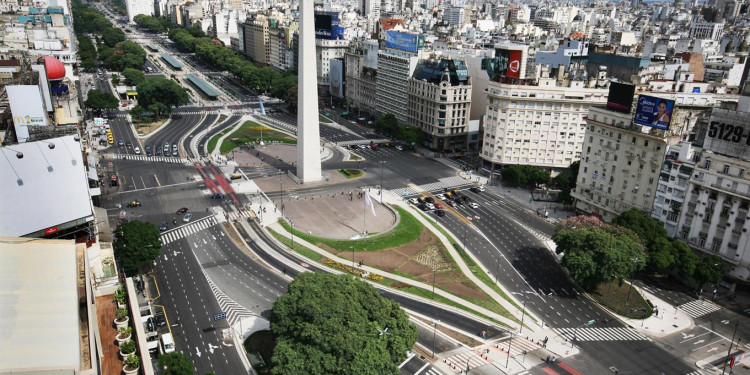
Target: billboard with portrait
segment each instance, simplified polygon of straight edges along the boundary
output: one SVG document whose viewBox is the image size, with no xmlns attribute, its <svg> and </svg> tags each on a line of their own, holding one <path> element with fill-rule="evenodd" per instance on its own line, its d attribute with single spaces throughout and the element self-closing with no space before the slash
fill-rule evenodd
<svg viewBox="0 0 750 375">
<path fill-rule="evenodd" d="M 629 114 L 632 109 L 632 103 L 634 98 L 635 86 L 636 85 L 612 81 L 610 84 L 606 107 L 609 110 L 617 112 Z"/>
<path fill-rule="evenodd" d="M 653 127 L 658 129 L 667 130 L 670 124 L 675 102 L 674 100 L 666 99 L 644 95 L 639 95 L 635 115 L 634 122 L 641 125 Z"/>
<path fill-rule="evenodd" d="M 45 110 L 40 89 L 37 85 L 8 85 L 6 89 L 18 142 L 26 142 L 29 137 L 29 126 L 47 126 L 48 124 Z"/>
<path fill-rule="evenodd" d="M 343 84 L 343 64 L 342 60 L 336 59 L 330 61 L 329 82 L 329 91 L 331 95 L 336 97 L 343 98 L 344 91 Z"/>
<path fill-rule="evenodd" d="M 389 30 L 386 33 L 386 47 L 389 48 L 396 49 L 408 52 L 415 53 L 424 46 L 424 38 L 417 34 Z"/>
</svg>

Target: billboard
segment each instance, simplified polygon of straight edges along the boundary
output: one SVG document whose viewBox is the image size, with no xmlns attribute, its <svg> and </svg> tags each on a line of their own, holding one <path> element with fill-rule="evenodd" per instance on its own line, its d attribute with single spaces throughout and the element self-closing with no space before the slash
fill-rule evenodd
<svg viewBox="0 0 750 375">
<path fill-rule="evenodd" d="M 343 82 L 343 61 L 339 59 L 335 59 L 330 61 L 329 81 L 329 91 L 331 95 L 339 98 L 343 98 L 344 91 Z"/>
<path fill-rule="evenodd" d="M 339 12 L 315 12 L 314 16 L 315 34 L 317 39 L 339 39 L 343 31 L 343 28 L 339 27 Z"/>
<path fill-rule="evenodd" d="M 649 96 L 647 95 L 639 95 L 635 115 L 634 122 L 641 125 L 653 127 L 658 129 L 667 130 L 669 127 L 675 102 L 672 100 Z"/>
<path fill-rule="evenodd" d="M 635 89 L 635 85 L 613 81 L 610 84 L 606 107 L 609 110 L 628 114 L 631 112 Z"/>
<path fill-rule="evenodd" d="M 29 137 L 28 126 L 47 126 L 48 124 L 41 93 L 38 85 L 9 85 L 6 88 L 18 142 L 26 142 Z"/>
<path fill-rule="evenodd" d="M 714 109 L 708 125 L 703 144 L 703 148 L 721 154 L 746 160 L 750 158 L 750 125 L 742 112 L 738 112 L 720 109 Z"/>
<path fill-rule="evenodd" d="M 413 53 L 417 53 L 418 50 L 424 48 L 424 36 L 422 35 L 390 30 L 386 32 L 386 47 Z"/>
<path fill-rule="evenodd" d="M 521 79 L 527 78 L 524 70 L 526 66 L 525 61 L 525 54 L 523 49 L 516 49 L 496 48 L 496 57 L 487 62 L 486 70 L 491 71 L 491 76 L 506 77 Z"/>
</svg>

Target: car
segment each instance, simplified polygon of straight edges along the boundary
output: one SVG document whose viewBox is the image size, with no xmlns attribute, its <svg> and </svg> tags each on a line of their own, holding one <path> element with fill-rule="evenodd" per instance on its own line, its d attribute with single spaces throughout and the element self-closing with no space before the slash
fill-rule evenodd
<svg viewBox="0 0 750 375">
<path fill-rule="evenodd" d="M 140 148 L 137 145 L 134 149 L 135 154 L 140 154 L 141 152 Z"/>
<path fill-rule="evenodd" d="M 155 150 L 155 155 L 162 155 L 162 151 L 161 147 L 156 147 Z"/>
<path fill-rule="evenodd" d="M 150 157 L 154 155 L 153 154 L 151 147 L 147 145 L 145 148 L 146 155 Z"/>
<path fill-rule="evenodd" d="M 425 205 L 429 210 L 433 210 L 435 209 L 435 205 L 431 203 L 425 203 Z"/>
<path fill-rule="evenodd" d="M 417 206 L 423 211 L 428 211 L 429 209 L 425 203 L 424 203 Z"/>
<path fill-rule="evenodd" d="M 122 105 L 122 107 L 127 107 L 128 106 L 127 102 L 123 102 Z"/>
<path fill-rule="evenodd" d="M 362 144 L 360 144 L 359 147 L 361 149 L 366 149 L 367 147 L 366 145 Z"/>
<path fill-rule="evenodd" d="M 190 221 L 192 217 L 192 215 L 191 213 L 187 213 L 183 216 L 183 220 L 182 221 L 186 223 Z"/>
<path fill-rule="evenodd" d="M 397 145 L 395 148 L 399 151 L 403 151 L 403 147 L 401 145 Z"/>
<path fill-rule="evenodd" d="M 128 148 L 132 148 L 132 143 L 130 142 L 126 142 L 126 147 Z"/>
<path fill-rule="evenodd" d="M 173 143 L 172 146 L 172 153 L 174 156 L 178 156 L 179 154 L 178 146 L 177 143 Z"/>
<path fill-rule="evenodd" d="M 475 209 L 479 208 L 479 205 L 475 202 L 470 202 L 469 205 L 470 207 Z"/>
<path fill-rule="evenodd" d="M 417 198 L 412 198 L 408 199 L 409 202 L 414 205 L 419 205 L 419 200 L 418 202 Z"/>
<path fill-rule="evenodd" d="M 352 149 L 356 149 L 360 147 L 357 145 L 350 145 L 349 147 Z"/>
<path fill-rule="evenodd" d="M 178 209 L 176 213 L 177 215 L 181 215 L 187 212 L 188 212 L 188 208 L 186 207 L 181 207 L 183 208 Z"/>
<path fill-rule="evenodd" d="M 114 144 L 114 142 L 113 138 L 109 137 L 107 141 L 108 141 L 109 144 Z"/>
<path fill-rule="evenodd" d="M 212 199 L 223 199 L 225 198 L 225 194 L 223 193 L 216 193 L 212 195 Z"/>
<path fill-rule="evenodd" d="M 478 189 L 480 192 L 484 192 L 485 190 L 486 189 L 482 186 L 479 186 Z"/>
<path fill-rule="evenodd" d="M 485 191 L 484 187 L 480 186 L 476 187 L 475 185 L 475 187 L 471 187 L 469 190 L 475 193 L 485 192 L 483 191 Z"/>
<path fill-rule="evenodd" d="M 420 204 L 425 203 L 426 201 L 424 197 L 418 197 L 417 200 Z"/>
<path fill-rule="evenodd" d="M 157 326 L 160 327 L 164 327 L 167 325 L 165 316 L 163 314 L 160 310 L 159 312 L 158 312 L 154 315 L 154 319 Z"/>
<path fill-rule="evenodd" d="M 438 194 L 436 197 L 441 200 L 443 201 L 447 200 L 447 197 L 443 194 Z"/>
<path fill-rule="evenodd" d="M 230 180 L 235 180 L 243 178 L 241 177 L 243 176 L 239 173 L 235 173 L 231 175 L 230 176 Z"/>
<path fill-rule="evenodd" d="M 457 205 L 455 201 L 448 201 L 447 204 L 452 207 L 456 207 L 456 205 Z"/>
<path fill-rule="evenodd" d="M 435 202 L 434 198 L 430 197 L 426 197 L 425 200 L 425 201 L 429 203 L 434 204 Z"/>
<path fill-rule="evenodd" d="M 108 143 L 106 139 L 100 139 L 99 141 L 99 145 L 104 146 L 106 146 Z"/>
<path fill-rule="evenodd" d="M 147 320 L 146 325 L 148 332 L 152 332 L 156 331 L 157 327 L 153 317 L 149 317 Z"/>
<path fill-rule="evenodd" d="M 437 202 L 433 205 L 435 205 L 436 209 L 441 210 L 444 208 L 442 204 L 439 202 Z"/>
<path fill-rule="evenodd" d="M 125 144 L 123 140 L 118 140 L 118 146 L 124 146 Z"/>
<path fill-rule="evenodd" d="M 161 223 L 159 227 L 160 231 L 166 231 L 168 229 L 168 225 L 166 221 L 165 221 Z"/>
<path fill-rule="evenodd" d="M 435 213 L 437 216 L 441 217 L 445 216 L 445 211 L 440 209 L 438 210 L 436 210 Z"/>
<path fill-rule="evenodd" d="M 141 203 L 136 199 L 137 200 L 132 200 L 132 201 L 128 203 L 127 207 L 140 207 L 141 205 Z"/>
</svg>

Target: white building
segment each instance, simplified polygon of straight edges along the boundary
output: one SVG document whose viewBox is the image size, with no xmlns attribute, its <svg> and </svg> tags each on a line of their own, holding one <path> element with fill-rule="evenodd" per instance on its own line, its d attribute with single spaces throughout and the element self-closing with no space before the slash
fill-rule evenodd
<svg viewBox="0 0 750 375">
<path fill-rule="evenodd" d="M 361 0 L 361 15 L 365 18 L 371 18 L 376 19 L 380 18 L 381 4 L 381 0 Z"/>
<path fill-rule="evenodd" d="M 315 39 L 316 48 L 317 72 L 318 85 L 328 86 L 329 84 L 330 61 L 336 59 L 343 59 L 344 55 L 349 45 L 349 40 L 339 40 Z"/>
<path fill-rule="evenodd" d="M 690 26 L 689 33 L 689 38 L 694 39 L 701 39 L 720 40 L 723 35 L 724 23 L 695 22 L 692 22 Z"/>
<path fill-rule="evenodd" d="M 571 163 L 580 159 L 586 131 L 586 122 L 585 118 L 590 106 L 606 103 L 608 89 L 587 87 L 583 81 L 570 81 L 565 85 L 554 78 L 540 78 L 537 85 L 511 85 L 491 81 L 487 90 L 487 101 L 484 138 L 480 155 L 484 162 L 483 168 L 493 172 L 503 165 L 522 164 L 554 169 L 563 169 L 569 167 Z"/>
<path fill-rule="evenodd" d="M 407 122 L 408 120 L 406 104 L 408 100 L 409 85 L 408 79 L 412 74 L 421 56 L 421 49 L 417 55 L 406 52 L 393 49 L 378 50 L 378 69 L 376 83 L 376 102 L 377 114 L 380 116 L 390 113 L 395 115 L 399 122 Z"/>
<path fill-rule="evenodd" d="M 129 22 L 132 22 L 134 17 L 139 14 L 149 15 L 149 16 L 154 14 L 154 0 L 125 0 L 126 8 Z"/>
<path fill-rule="evenodd" d="M 669 147 L 659 176 L 659 180 L 652 211 L 651 216 L 663 223 L 667 232 L 670 237 L 674 237 L 677 233 L 678 223 L 680 219 L 680 213 L 684 206 L 688 188 L 688 181 L 692 175 L 695 165 L 696 149 L 688 142 L 681 142 L 677 144 Z"/>
</svg>

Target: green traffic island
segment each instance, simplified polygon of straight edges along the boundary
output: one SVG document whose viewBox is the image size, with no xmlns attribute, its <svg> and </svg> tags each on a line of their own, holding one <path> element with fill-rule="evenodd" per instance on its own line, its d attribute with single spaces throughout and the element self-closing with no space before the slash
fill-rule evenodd
<svg viewBox="0 0 750 375">
<path fill-rule="evenodd" d="M 612 280 L 612 281 L 600 284 L 596 289 L 590 293 L 591 297 L 595 299 L 600 304 L 616 314 L 631 319 L 646 319 L 652 315 L 653 309 L 640 293 L 638 292 L 638 288 L 629 283 Z M 658 305 L 653 308 L 658 308 Z M 662 307 L 667 309 L 667 306 Z"/>
<path fill-rule="evenodd" d="M 434 233 L 424 226 L 413 216 L 402 207 L 394 207 L 399 217 L 398 224 L 390 231 L 377 235 L 355 240 L 343 240 L 315 236 L 290 227 L 286 221 L 278 220 L 287 232 L 292 231 L 295 237 L 301 238 L 343 259 L 355 258 L 354 267 L 347 265 L 336 266 L 328 264 L 331 260 L 309 249 L 299 252 L 319 263 L 351 273 L 360 272 L 357 266 L 360 260 L 365 265 L 429 285 L 435 284 L 437 288 L 487 309 L 516 322 L 520 321 L 461 272 L 456 262 Z M 412 286 L 408 284 L 385 278 L 376 282 L 428 298 L 433 298 L 432 291 Z M 443 303 L 463 309 L 486 319 L 490 318 L 455 303 L 436 294 L 434 299 Z M 290 241 L 283 236 L 273 234 L 289 247 Z M 294 250 L 298 251 L 299 244 L 295 243 Z"/>
<path fill-rule="evenodd" d="M 225 155 L 235 149 L 247 144 L 256 144 L 261 138 L 265 144 L 280 143 L 293 145 L 297 145 L 297 139 L 293 136 L 270 127 L 253 121 L 245 121 L 240 128 L 231 133 L 225 138 L 220 147 L 219 152 Z M 229 130 L 225 130 L 210 139 L 208 145 L 208 151 L 214 152 L 219 139 L 226 134 Z"/>
<path fill-rule="evenodd" d="M 321 123 L 325 123 L 328 124 L 333 123 L 333 121 L 321 114 L 319 114 L 319 120 Z"/>
<path fill-rule="evenodd" d="M 344 176 L 349 179 L 351 178 L 355 178 L 360 177 L 364 174 L 363 171 L 356 169 L 339 169 L 338 171 Z"/>
</svg>

